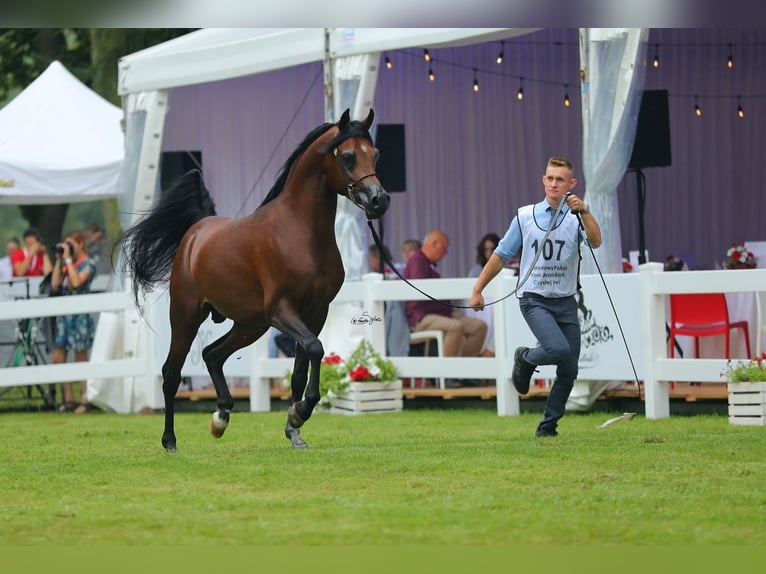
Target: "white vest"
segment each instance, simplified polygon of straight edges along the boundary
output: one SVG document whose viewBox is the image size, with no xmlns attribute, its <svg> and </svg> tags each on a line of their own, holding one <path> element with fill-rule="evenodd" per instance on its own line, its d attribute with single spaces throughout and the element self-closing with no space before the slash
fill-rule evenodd
<svg viewBox="0 0 766 574">
<path fill-rule="evenodd" d="M 544 244 L 543 240 L 547 229 L 539 226 L 534 217 L 534 205 L 529 205 L 518 209 L 517 218 L 523 238 L 519 272 L 519 280 L 525 277 L 535 257 L 537 250 L 541 252 L 528 278 L 518 289 L 516 296 L 520 297 L 526 292 L 532 292 L 546 297 L 559 298 L 575 295 L 578 285 L 580 253 L 579 248 L 580 233 L 578 220 L 575 216 L 565 216 L 552 230 Z"/>
</svg>

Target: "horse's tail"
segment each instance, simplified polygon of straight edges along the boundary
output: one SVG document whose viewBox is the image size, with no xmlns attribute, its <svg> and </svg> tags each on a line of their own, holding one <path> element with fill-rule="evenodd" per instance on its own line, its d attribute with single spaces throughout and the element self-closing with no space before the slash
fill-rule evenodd
<svg viewBox="0 0 766 574">
<path fill-rule="evenodd" d="M 158 202 L 143 219 L 124 232 L 115 244 L 115 248 L 121 246 L 124 253 L 124 266 L 131 275 L 134 296 L 138 305 L 139 291 L 148 291 L 156 284 L 166 279 L 168 275 L 179 244 L 187 231 L 192 225 L 206 217 L 216 215 L 215 205 L 205 185 L 199 170 L 194 169 L 186 173 L 174 182 L 172 186 L 163 192 Z"/>
</svg>

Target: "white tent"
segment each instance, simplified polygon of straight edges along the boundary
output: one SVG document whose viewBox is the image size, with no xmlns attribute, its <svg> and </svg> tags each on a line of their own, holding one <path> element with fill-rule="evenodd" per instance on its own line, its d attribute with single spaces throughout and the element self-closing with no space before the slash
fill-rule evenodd
<svg viewBox="0 0 766 574">
<path fill-rule="evenodd" d="M 117 195 L 117 184 L 124 156 L 124 138 L 120 123 L 123 117 L 122 110 L 107 101 L 83 84 L 59 62 L 55 61 L 36 79 L 0 111 L 0 203 L 27 204 L 67 203 L 96 200 Z"/>
</svg>

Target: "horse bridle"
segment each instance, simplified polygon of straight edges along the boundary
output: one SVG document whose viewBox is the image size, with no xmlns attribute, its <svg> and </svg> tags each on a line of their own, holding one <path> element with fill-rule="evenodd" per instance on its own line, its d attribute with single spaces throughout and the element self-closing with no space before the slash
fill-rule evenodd
<svg viewBox="0 0 766 574">
<path fill-rule="evenodd" d="M 360 183 L 365 179 L 371 177 L 377 177 L 377 172 L 371 172 L 351 182 L 346 185 L 346 197 L 351 198 L 351 191 Z M 335 147 L 333 150 L 333 155 L 335 156 L 337 165 L 340 173 L 345 174 L 347 173 L 347 170 L 343 168 L 338 158 L 339 154 L 339 148 Z"/>
</svg>

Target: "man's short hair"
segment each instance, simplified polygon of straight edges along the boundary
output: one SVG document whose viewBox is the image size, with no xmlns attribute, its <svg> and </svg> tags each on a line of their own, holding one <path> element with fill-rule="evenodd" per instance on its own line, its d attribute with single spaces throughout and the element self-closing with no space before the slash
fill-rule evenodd
<svg viewBox="0 0 766 574">
<path fill-rule="evenodd" d="M 554 167 L 565 167 L 569 169 L 572 174 L 574 174 L 574 170 L 572 162 L 568 159 L 563 157 L 552 157 L 548 159 L 547 166 Z"/>
<path fill-rule="evenodd" d="M 23 238 L 30 237 L 34 237 L 38 240 L 36 241 L 41 241 L 41 236 L 40 231 L 33 227 L 30 227 L 25 230 L 23 234 Z"/>
</svg>

